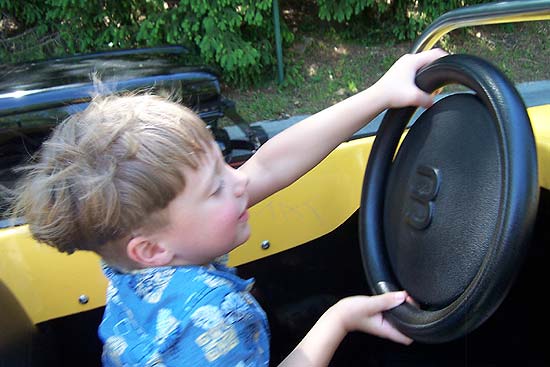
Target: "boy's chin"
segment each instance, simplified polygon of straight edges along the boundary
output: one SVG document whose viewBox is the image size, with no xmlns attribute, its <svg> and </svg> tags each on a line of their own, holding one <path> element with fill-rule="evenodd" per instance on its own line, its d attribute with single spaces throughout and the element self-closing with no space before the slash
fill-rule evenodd
<svg viewBox="0 0 550 367">
<path fill-rule="evenodd" d="M 251 233 L 250 232 L 250 227 L 247 225 L 246 231 L 243 231 L 242 234 L 233 249 L 240 247 L 242 245 L 247 242 L 250 237 Z"/>
</svg>

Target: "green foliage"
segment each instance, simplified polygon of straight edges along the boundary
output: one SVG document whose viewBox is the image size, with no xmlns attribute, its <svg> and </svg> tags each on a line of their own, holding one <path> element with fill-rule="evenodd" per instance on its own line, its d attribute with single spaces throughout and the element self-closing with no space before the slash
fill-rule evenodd
<svg viewBox="0 0 550 367">
<path fill-rule="evenodd" d="M 45 35 L 54 34 L 69 54 L 103 50 L 110 48 L 126 48 L 172 44 L 181 44 L 197 50 L 204 62 L 219 67 L 226 81 L 235 86 L 246 86 L 259 81 L 265 74 L 276 75 L 276 63 L 274 45 L 274 28 L 272 18 L 272 0 L 221 0 L 215 1 L 193 0 L 24 0 L 0 0 L 0 13 L 16 20 L 22 30 L 33 29 L 36 40 Z M 486 0 L 307 0 L 317 2 L 319 19 L 345 25 L 340 32 L 347 38 L 368 37 L 380 39 L 391 33 L 397 41 L 414 39 L 432 20 L 446 11 L 463 6 L 482 2 Z M 286 84 L 292 85 L 300 82 L 296 66 L 289 66 L 285 76 Z M 283 42 L 287 45 L 293 41 L 293 35 L 281 18 Z"/>
<path fill-rule="evenodd" d="M 345 21 L 349 21 L 352 17 L 360 14 L 367 8 L 373 8 L 378 11 L 383 12 L 388 6 L 386 1 L 368 0 L 317 0 L 319 8 L 319 19 L 331 21 L 333 20 L 342 23 Z"/>
<path fill-rule="evenodd" d="M 322 20 L 333 21 L 340 23 L 352 23 L 352 29 L 362 29 L 358 27 L 353 27 L 354 22 L 364 22 L 372 27 L 388 27 L 392 34 L 399 40 L 411 40 L 416 38 L 433 20 L 447 11 L 467 5 L 471 5 L 490 1 L 488 0 L 396 0 L 391 1 L 385 0 L 316 0 L 319 7 L 319 16 Z"/>
<path fill-rule="evenodd" d="M 41 5 L 43 1 L 37 0 L 28 0 L 24 1 L 10 0 L 0 0 L 0 10 L 4 13 L 9 14 L 19 21 L 25 24 L 35 24 L 42 20 L 44 13 Z"/>
<path fill-rule="evenodd" d="M 0 11 L 9 14 L 26 28 L 34 27 L 38 24 L 47 25 L 46 29 L 51 32 L 58 32 L 66 45 L 68 53 L 88 52 L 111 48 L 125 48 L 171 44 L 181 44 L 197 49 L 205 63 L 218 65 L 222 72 L 226 81 L 236 85 L 245 85 L 258 80 L 264 70 L 270 70 L 275 63 L 274 50 L 274 32 L 272 18 L 272 0 L 226 0 L 214 1 L 192 0 L 135 0 L 131 1 L 109 0 L 94 1 L 78 0 L 0 0 Z M 293 39 L 292 33 L 282 24 L 283 42 L 290 43 Z"/>
</svg>

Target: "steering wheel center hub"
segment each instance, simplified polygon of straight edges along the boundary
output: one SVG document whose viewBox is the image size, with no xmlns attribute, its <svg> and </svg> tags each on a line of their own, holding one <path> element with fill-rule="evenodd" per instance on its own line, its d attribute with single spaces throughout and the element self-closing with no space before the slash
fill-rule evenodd
<svg viewBox="0 0 550 367">
<path fill-rule="evenodd" d="M 384 235 L 390 263 L 398 281 L 424 309 L 441 309 L 447 306 L 463 293 L 479 270 L 488 250 L 497 222 L 501 200 L 502 176 L 498 136 L 491 116 L 478 98 L 470 93 L 446 97 L 421 115 L 409 131 L 392 165 L 388 181 L 384 206 Z"/>
</svg>

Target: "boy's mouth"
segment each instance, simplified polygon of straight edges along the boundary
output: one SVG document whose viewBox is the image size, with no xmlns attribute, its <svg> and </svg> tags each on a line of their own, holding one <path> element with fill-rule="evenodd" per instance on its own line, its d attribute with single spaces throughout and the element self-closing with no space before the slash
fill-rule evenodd
<svg viewBox="0 0 550 367">
<path fill-rule="evenodd" d="M 241 222 L 245 222 L 247 221 L 249 217 L 248 210 L 245 209 L 241 215 L 239 216 L 238 221 Z"/>
</svg>

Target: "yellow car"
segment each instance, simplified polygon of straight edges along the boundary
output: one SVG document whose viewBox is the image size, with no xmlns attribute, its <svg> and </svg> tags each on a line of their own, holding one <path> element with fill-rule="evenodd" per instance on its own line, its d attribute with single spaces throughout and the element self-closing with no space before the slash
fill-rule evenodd
<svg viewBox="0 0 550 367">
<path fill-rule="evenodd" d="M 545 265 L 549 263 L 544 247 L 550 236 L 547 226 L 550 212 L 550 80 L 515 85 L 491 64 L 476 56 L 450 55 L 420 71 L 416 83 L 430 93 L 450 84 L 461 84 L 468 91 L 441 94 L 432 108 L 421 112 L 410 108 L 388 111 L 344 143 L 299 181 L 251 208 L 252 238 L 230 254 L 230 265 L 238 266 L 241 277 L 256 277 L 256 296 L 267 312 L 272 335 L 272 361 L 274 365 L 289 353 L 323 312 L 337 300 L 347 295 L 380 293 L 405 288 L 418 303 L 405 304 L 387 313 L 393 324 L 417 341 L 407 347 L 363 334 L 349 334 L 332 361 L 335 366 L 475 366 L 546 365 L 543 319 Z M 101 347 L 96 331 L 104 311 L 106 282 L 95 254 L 82 252 L 66 255 L 33 241 L 22 219 L 0 218 L 0 366 L 100 366 Z M 11 185 L 10 171 L 30 145 L 36 148 L 59 116 L 52 118 L 52 113 L 69 113 L 85 106 L 88 84 L 63 82 L 72 88 L 69 100 L 57 89 L 6 90 L 4 80 L 0 84 L 0 184 Z M 191 104 L 198 101 L 205 120 L 217 129 L 216 120 L 224 114 L 233 116 L 238 129 L 220 129 L 216 135 L 225 154 L 236 165 L 242 163 L 259 144 L 286 126 L 270 123 L 270 131 L 244 124 L 235 114 L 234 106 L 221 98 L 215 74 L 205 71 L 201 82 L 189 83 L 165 69 L 163 73 L 131 75 L 121 88 L 136 88 L 162 81 L 159 85 L 183 91 Z M 550 20 L 550 0 L 528 0 L 486 4 L 457 9 L 438 18 L 414 43 L 412 53 L 432 48 L 449 31 L 463 27 L 512 22 Z M 163 58 L 151 54 L 129 55 L 162 64 L 182 50 L 164 51 Z M 17 144 L 12 131 L 25 128 L 25 142 Z M 41 64 L 25 71 L 47 70 L 52 64 Z M 35 97 L 33 108 L 21 104 Z M 107 55 L 105 59 L 128 55 Z"/>
</svg>

